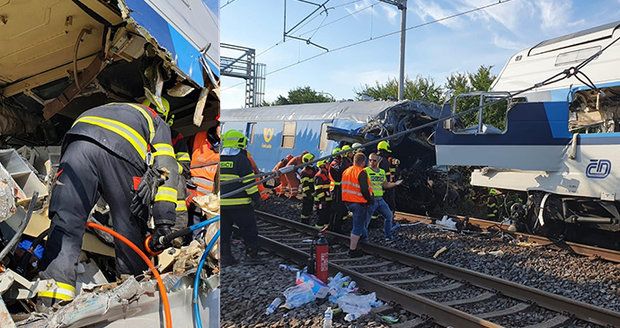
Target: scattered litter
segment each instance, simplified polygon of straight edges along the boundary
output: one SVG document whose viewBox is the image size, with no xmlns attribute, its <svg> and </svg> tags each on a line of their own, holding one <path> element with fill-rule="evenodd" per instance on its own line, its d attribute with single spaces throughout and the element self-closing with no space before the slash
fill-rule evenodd
<svg viewBox="0 0 620 328">
<path fill-rule="evenodd" d="M 347 316 L 352 320 L 347 320 L 345 316 L 345 320 L 350 321 L 354 320 L 360 317 L 369 313 L 372 307 L 378 307 L 384 304 L 376 299 L 376 295 L 374 292 L 366 295 L 358 295 L 350 293 L 344 295 L 338 298 L 336 302 L 342 310 L 344 312 L 349 314 Z"/>
<path fill-rule="evenodd" d="M 487 253 L 490 255 L 499 256 L 503 256 L 504 254 L 505 253 L 501 250 L 497 250 L 495 251 L 491 251 Z"/>
<path fill-rule="evenodd" d="M 350 313 L 346 315 L 344 319 L 346 320 L 344 321 L 350 322 L 356 320 L 361 317 L 361 315 L 352 313 Z"/>
<path fill-rule="evenodd" d="M 442 254 L 448 250 L 448 248 L 444 246 L 445 247 L 440 248 L 433 256 L 433 258 L 437 258 Z"/>
<path fill-rule="evenodd" d="M 279 266 L 280 271 L 281 270 L 293 272 L 297 272 L 301 270 L 300 269 L 296 267 L 291 265 L 281 264 Z"/>
<path fill-rule="evenodd" d="M 275 298 L 267 308 L 265 312 L 266 315 L 270 315 L 274 313 L 277 308 L 282 302 L 281 298 L 277 297 L 278 298 Z"/>
<path fill-rule="evenodd" d="M 328 307 L 324 313 L 323 324 L 323 328 L 332 328 L 333 315 L 333 311 L 331 307 Z"/>
<path fill-rule="evenodd" d="M 398 322 L 399 320 L 399 318 L 391 315 L 384 315 L 386 316 L 381 316 L 381 320 L 386 323 L 389 324 L 394 324 Z"/>
<path fill-rule="evenodd" d="M 423 222 L 416 222 L 414 223 L 404 223 L 400 224 L 401 229 L 403 227 L 409 227 L 419 225 Z"/>
<path fill-rule="evenodd" d="M 441 220 L 435 222 L 435 225 L 437 225 L 443 228 L 456 231 L 458 229 L 456 228 L 457 222 L 450 218 L 446 215 L 444 215 Z"/>
<path fill-rule="evenodd" d="M 316 298 L 324 298 L 328 295 L 329 291 L 329 287 L 326 285 L 314 275 L 299 271 L 298 270 L 296 278 L 296 285 L 304 284 L 308 285 L 311 289 L 313 293 Z"/>
<path fill-rule="evenodd" d="M 307 283 L 303 283 L 287 288 L 283 293 L 286 299 L 285 306 L 289 309 L 296 308 L 304 304 L 314 301 L 316 298 L 311 288 Z"/>
</svg>

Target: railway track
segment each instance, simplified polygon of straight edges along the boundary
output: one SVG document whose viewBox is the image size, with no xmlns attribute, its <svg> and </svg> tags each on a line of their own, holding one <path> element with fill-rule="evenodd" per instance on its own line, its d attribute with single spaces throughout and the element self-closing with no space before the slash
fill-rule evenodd
<svg viewBox="0 0 620 328">
<path fill-rule="evenodd" d="M 348 236 L 327 232 L 330 243 L 330 260 L 329 269 L 331 274 L 341 272 L 352 277 L 361 288 L 376 292 L 381 299 L 396 303 L 420 317 L 406 324 L 410 327 L 422 326 L 430 321 L 443 326 L 464 327 L 510 327 L 549 328 L 562 326 L 579 327 L 590 327 L 594 325 L 620 327 L 620 314 L 609 310 L 462 268 L 372 244 L 364 244 L 362 248 L 365 254 L 362 258 L 348 258 Z M 268 213 L 257 211 L 260 240 L 262 246 L 282 256 L 302 264 L 308 260 L 310 244 L 303 241 L 315 236 L 318 232 L 315 228 Z"/>
<path fill-rule="evenodd" d="M 606 260 L 611 262 L 620 263 L 620 251 L 603 248 L 587 245 L 564 241 L 560 243 L 551 240 L 545 237 L 518 232 L 509 231 L 509 226 L 501 223 L 492 221 L 468 217 L 468 224 L 483 231 L 487 231 L 491 229 L 498 229 L 506 233 L 509 233 L 522 241 L 527 242 L 534 243 L 541 246 L 547 246 L 560 249 L 564 249 L 579 255 Z M 412 214 L 401 212 L 396 212 L 395 220 L 414 222 L 419 222 L 429 224 L 433 224 L 433 219 L 427 216 Z M 466 218 L 462 216 L 449 216 L 461 221 Z"/>
</svg>

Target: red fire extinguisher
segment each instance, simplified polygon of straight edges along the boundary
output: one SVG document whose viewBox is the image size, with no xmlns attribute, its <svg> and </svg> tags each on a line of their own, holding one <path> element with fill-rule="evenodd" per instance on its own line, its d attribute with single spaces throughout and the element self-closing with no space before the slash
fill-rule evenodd
<svg viewBox="0 0 620 328">
<path fill-rule="evenodd" d="M 329 248 L 327 240 L 322 234 L 319 234 L 317 239 L 315 243 L 315 276 L 319 279 L 325 283 L 327 283 L 328 277 L 329 276 L 328 269 L 328 258 Z"/>
</svg>

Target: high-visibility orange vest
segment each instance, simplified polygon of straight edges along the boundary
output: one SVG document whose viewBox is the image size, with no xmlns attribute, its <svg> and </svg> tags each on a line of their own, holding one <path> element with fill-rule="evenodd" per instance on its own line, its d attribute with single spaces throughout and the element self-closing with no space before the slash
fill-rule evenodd
<svg viewBox="0 0 620 328">
<path fill-rule="evenodd" d="M 190 166 L 191 180 L 197 187 L 197 191 L 198 195 L 205 195 L 208 193 L 213 193 L 217 174 L 219 166 L 219 153 L 215 150 L 207 139 L 207 131 L 201 131 L 195 135 L 191 162 Z"/>
<path fill-rule="evenodd" d="M 342 196 L 342 200 L 346 202 L 359 203 L 368 203 L 361 192 L 361 187 L 358 180 L 360 173 L 364 171 L 364 167 L 360 167 L 355 165 L 346 169 L 343 173 L 341 182 Z M 368 178 L 368 185 L 370 189 L 370 181 Z M 372 195 L 371 189 L 370 191 L 371 195 Z"/>
</svg>

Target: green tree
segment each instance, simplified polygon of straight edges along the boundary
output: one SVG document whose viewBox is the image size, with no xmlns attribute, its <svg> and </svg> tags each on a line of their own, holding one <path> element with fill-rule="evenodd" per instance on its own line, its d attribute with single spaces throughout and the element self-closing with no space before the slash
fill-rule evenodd
<svg viewBox="0 0 620 328">
<path fill-rule="evenodd" d="M 273 102 L 273 105 L 301 104 L 308 103 L 315 103 L 332 102 L 336 100 L 333 97 L 324 95 L 326 94 L 317 91 L 307 86 L 303 87 L 298 87 L 289 91 L 287 96 L 285 97 L 281 95 Z"/>
<path fill-rule="evenodd" d="M 408 78 L 405 79 L 404 96 L 407 99 L 423 100 L 435 103 L 439 103 L 443 102 L 443 88 L 439 85 L 431 78 L 416 77 L 416 79 L 412 80 Z M 374 85 L 370 85 L 366 84 L 362 86 L 360 90 L 354 90 L 357 100 L 363 100 L 369 98 L 377 100 L 396 100 L 398 95 L 398 81 L 394 78 L 389 78 L 387 82 L 383 83 L 376 81 Z"/>
<path fill-rule="evenodd" d="M 459 95 L 479 91 L 488 91 L 496 77 L 491 73 L 492 66 L 481 65 L 475 73 L 454 73 L 446 80 L 445 88 L 451 96 L 451 105 L 454 98 Z M 506 125 L 506 115 L 507 105 L 504 101 L 491 106 L 485 107 L 483 111 L 483 123 L 493 126 L 501 130 L 505 129 Z M 455 111 L 459 112 L 479 106 L 480 100 L 480 96 L 472 96 L 464 98 L 459 98 L 456 106 Z M 478 124 L 478 113 L 475 112 L 459 117 L 463 127 L 468 127 Z M 487 99 L 488 102 L 494 99 Z"/>
</svg>

